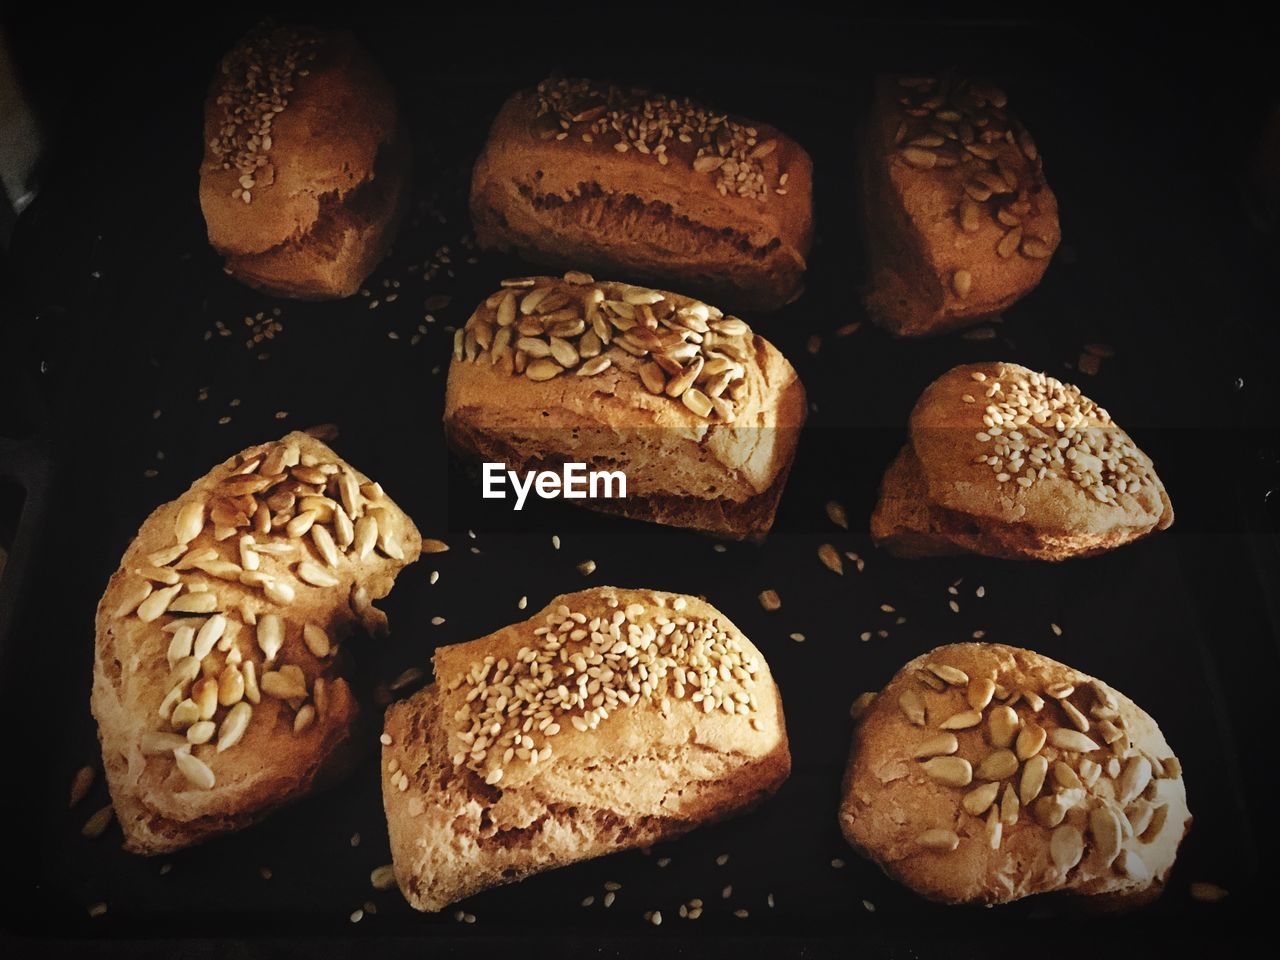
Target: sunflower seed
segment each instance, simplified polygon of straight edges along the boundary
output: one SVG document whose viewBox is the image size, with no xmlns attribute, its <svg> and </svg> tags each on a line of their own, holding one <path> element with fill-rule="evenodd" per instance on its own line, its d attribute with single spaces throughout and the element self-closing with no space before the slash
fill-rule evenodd
<svg viewBox="0 0 1280 960">
<path fill-rule="evenodd" d="M 921 763 L 921 767 L 929 778 L 944 785 L 954 787 L 965 787 L 973 780 L 973 771 L 970 762 L 962 758 L 947 756 L 931 758 Z"/>
<path fill-rule="evenodd" d="M 1189 891 L 1192 898 L 1197 901 L 1207 903 L 1217 903 L 1223 901 L 1229 894 L 1226 889 L 1213 883 L 1203 882 L 1192 882 L 1189 886 Z"/>
<path fill-rule="evenodd" d="M 277 614 L 264 614 L 259 619 L 256 629 L 257 644 L 262 651 L 266 663 L 272 663 L 283 645 L 284 639 L 283 623 Z"/>
<path fill-rule="evenodd" d="M 1012 783 L 1006 783 L 1003 790 L 1000 807 L 1000 819 L 1003 824 L 1012 825 L 1017 823 L 1021 806 L 1019 798 Z"/>
<path fill-rule="evenodd" d="M 295 735 L 303 732 L 314 723 L 316 716 L 316 712 L 315 707 L 311 704 L 306 704 L 300 708 L 295 716 L 293 726 L 293 731 Z"/>
<path fill-rule="evenodd" d="M 309 651 L 318 659 L 322 659 L 328 656 L 331 651 L 331 644 L 327 633 L 317 625 L 309 623 L 303 626 L 303 639 Z"/>
<path fill-rule="evenodd" d="M 770 589 L 761 592 L 758 596 L 758 600 L 762 608 L 769 612 L 774 612 L 781 608 L 781 599 L 777 592 Z"/>
<path fill-rule="evenodd" d="M 1042 796 L 1031 805 L 1031 813 L 1036 822 L 1048 829 L 1054 829 L 1062 823 L 1066 814 L 1066 808 L 1059 797 L 1049 796 Z"/>
<path fill-rule="evenodd" d="M 947 730 L 960 730 L 969 729 L 980 724 L 982 719 L 981 711 L 967 710 L 954 713 L 940 724 L 940 729 Z"/>
<path fill-rule="evenodd" d="M 923 700 L 918 693 L 913 690 L 907 690 L 899 695 L 898 704 L 903 713 L 910 722 L 917 726 L 924 726 L 926 722 L 926 710 Z"/>
<path fill-rule="evenodd" d="M 328 588 L 338 586 L 341 581 L 337 576 L 325 568 L 308 559 L 299 563 L 296 568 L 296 574 L 302 581 L 316 587 Z"/>
<path fill-rule="evenodd" d="M 972 289 L 973 278 L 970 271 L 963 269 L 958 269 L 953 273 L 952 280 L 952 286 L 954 291 L 957 296 L 963 299 L 968 297 Z"/>
<path fill-rule="evenodd" d="M 1056 828 L 1053 832 L 1050 839 L 1050 852 L 1052 861 L 1059 871 L 1065 874 L 1078 864 L 1084 852 L 1084 839 L 1080 830 L 1073 825 L 1063 825 Z"/>
<path fill-rule="evenodd" d="M 188 752 L 180 750 L 174 753 L 177 768 L 192 785 L 199 789 L 207 790 L 212 789 L 215 784 L 215 777 L 209 766 L 201 760 Z"/>
<path fill-rule="evenodd" d="M 1007 749 L 997 749 L 982 759 L 974 775 L 979 779 L 994 781 L 1002 780 L 1011 777 L 1018 771 L 1018 761 L 1013 752 Z"/>
<path fill-rule="evenodd" d="M 187 741 L 185 737 L 177 734 L 166 732 L 148 731 L 141 736 L 139 746 L 144 756 L 166 756 L 172 754 L 174 750 L 187 746 Z"/>
<path fill-rule="evenodd" d="M 301 699 L 306 697 L 307 691 L 304 680 L 299 680 L 297 675 L 290 671 L 282 671 L 267 671 L 263 673 L 260 682 L 260 686 L 263 693 L 281 700 Z"/>
<path fill-rule="evenodd" d="M 1039 795 L 1044 783 L 1048 769 L 1048 761 L 1043 755 L 1036 755 L 1027 760 L 1023 766 L 1022 774 L 1019 784 L 1019 799 L 1022 805 L 1029 805 Z"/>
<path fill-rule="evenodd" d="M 259 704 L 261 696 L 256 677 L 256 667 L 253 661 L 245 661 L 241 667 L 245 685 L 245 700 L 252 704 Z"/>
<path fill-rule="evenodd" d="M 81 829 L 82 836 L 91 839 L 96 839 L 102 836 L 110 825 L 114 817 L 114 807 L 109 803 L 95 812 L 84 824 Z"/>
<path fill-rule="evenodd" d="M 357 559 L 364 560 L 370 553 L 376 544 L 379 534 L 377 523 L 373 516 L 367 514 L 355 522 L 353 548 Z"/>
<path fill-rule="evenodd" d="M 1024 256 L 1034 259 L 1044 259 L 1050 257 L 1053 252 L 1052 246 L 1047 242 L 1039 238 L 1033 237 L 1027 237 L 1022 242 L 1021 251 Z"/>
<path fill-rule="evenodd" d="M 937 165 L 938 155 L 930 150 L 917 147 L 908 146 L 902 148 L 900 152 L 905 162 L 918 169 L 932 169 Z"/>
<path fill-rule="evenodd" d="M 211 614 L 217 610 L 218 602 L 215 594 L 205 591 L 199 591 L 178 597 L 169 604 L 167 612 L 172 613 Z M 194 584 L 189 584 L 187 589 L 195 589 Z"/>
<path fill-rule="evenodd" d="M 219 676 L 218 683 L 218 703 L 223 706 L 232 706 L 244 699 L 245 685 L 243 674 L 237 664 L 228 662 Z"/>
<path fill-rule="evenodd" d="M 916 842 L 926 849 L 938 851 L 953 851 L 959 846 L 959 836 L 951 830 L 941 829 L 931 829 L 919 835 Z"/>
<path fill-rule="evenodd" d="M 203 744 L 209 742 L 212 738 L 216 730 L 216 726 L 211 720 L 201 720 L 191 725 L 187 730 L 186 738 L 189 743 L 193 745 Z"/>
<path fill-rule="evenodd" d="M 289 605 L 295 600 L 295 591 L 291 585 L 270 577 L 263 585 L 264 594 L 273 602 L 282 605 Z"/>
<path fill-rule="evenodd" d="M 187 502 L 180 507 L 175 519 L 175 538 L 179 544 L 187 544 L 200 535 L 204 525 L 204 504 L 200 502 Z"/>
<path fill-rule="evenodd" d="M 544 382 L 554 378 L 564 372 L 564 368 L 550 358 L 544 358 L 535 360 L 526 367 L 525 376 L 536 382 Z"/>
<path fill-rule="evenodd" d="M 1150 869 L 1138 854 L 1131 849 L 1126 848 L 1121 850 L 1115 861 L 1115 866 L 1123 875 L 1132 880 L 1145 882 L 1150 879 L 1152 875 Z"/>
<path fill-rule="evenodd" d="M 818 556 L 822 564 L 831 571 L 839 575 L 843 575 L 843 563 L 840 554 L 833 545 L 824 543 L 818 549 Z"/>
<path fill-rule="evenodd" d="M 396 885 L 396 880 L 394 870 L 392 863 L 377 867 L 370 873 L 370 884 L 375 890 L 384 891 L 393 889 Z"/>
<path fill-rule="evenodd" d="M 1152 766 L 1146 757 L 1139 755 L 1128 759 L 1125 763 L 1116 786 L 1116 800 L 1122 806 L 1126 806 L 1143 792 L 1152 779 Z"/>
<path fill-rule="evenodd" d="M 849 529 L 847 513 L 845 507 L 839 501 L 828 501 L 825 508 L 828 519 L 834 524 L 846 530 Z"/>
<path fill-rule="evenodd" d="M 861 694 L 853 701 L 850 710 L 850 715 L 853 720 L 859 720 L 865 714 L 877 697 L 877 693 L 868 691 Z"/>
<path fill-rule="evenodd" d="M 968 792 L 962 799 L 962 807 L 973 816 L 982 816 L 995 803 L 1000 787 L 999 783 L 991 782 L 982 785 Z"/>
<path fill-rule="evenodd" d="M 612 360 L 607 356 L 597 356 L 584 363 L 577 371 L 577 375 L 582 376 L 594 376 L 609 368 L 612 364 Z"/>
<path fill-rule="evenodd" d="M 934 757 L 954 754 L 958 748 L 958 741 L 955 735 L 951 733 L 944 733 L 930 737 L 918 744 L 912 755 L 914 759 L 928 759 Z"/>
<path fill-rule="evenodd" d="M 1058 727 L 1049 731 L 1047 736 L 1049 744 L 1061 750 L 1078 753 L 1088 753 L 1100 749 L 1096 743 L 1084 734 L 1076 730 Z"/>
<path fill-rule="evenodd" d="M 1020 761 L 1025 761 L 1038 754 L 1044 745 L 1047 737 L 1046 733 L 1042 727 L 1034 722 L 1026 723 L 1018 734 L 1015 749 L 1016 755 Z"/>
<path fill-rule="evenodd" d="M 997 254 L 1002 258 L 1009 258 L 1016 252 L 1022 239 L 1022 231 L 1021 227 L 1015 227 L 1006 233 L 998 243 L 996 249 Z"/>
<path fill-rule="evenodd" d="M 1020 722 L 1017 714 L 1012 708 L 1006 705 L 1001 705 L 992 709 L 988 716 L 988 729 L 991 743 L 996 747 L 1007 748 L 1013 744 L 1015 738 L 1018 734 Z"/>
<path fill-rule="evenodd" d="M 1122 840 L 1122 830 L 1119 816 L 1109 805 L 1104 804 L 1094 808 L 1089 814 L 1089 827 L 1094 840 L 1094 848 L 1105 864 L 1110 865 L 1119 852 Z"/>
</svg>

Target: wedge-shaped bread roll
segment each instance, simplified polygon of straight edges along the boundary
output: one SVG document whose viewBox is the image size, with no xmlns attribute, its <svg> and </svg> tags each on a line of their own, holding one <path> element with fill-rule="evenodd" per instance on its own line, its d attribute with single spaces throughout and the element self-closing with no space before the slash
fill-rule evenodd
<svg viewBox="0 0 1280 960">
<path fill-rule="evenodd" d="M 1173 524 L 1172 504 L 1151 462 L 1107 413 L 1075 387 L 1013 363 L 992 362 L 957 366 L 926 388 L 910 416 L 910 441 L 887 470 L 870 526 L 875 540 L 895 554 L 908 557 L 964 552 L 1014 559 L 1058 560 L 1101 553 Z"/>
<path fill-rule="evenodd" d="M 574 267 L 662 283 L 701 294 L 736 309 L 774 310 L 799 296 L 812 236 L 811 161 L 801 145 L 769 125 L 727 115 L 684 98 L 579 79 L 547 79 L 535 89 L 516 93 L 502 106 L 474 168 L 470 205 L 480 247 L 516 251 L 531 260 L 562 268 Z"/>
<path fill-rule="evenodd" d="M 790 759 L 779 693 L 761 654 L 726 617 L 702 600 L 675 594 L 604 587 L 558 597 L 531 619 L 470 642 L 439 648 L 434 655 L 435 682 L 409 700 L 392 705 L 385 714 L 383 792 L 397 882 L 411 905 L 433 912 L 480 890 L 585 859 L 654 843 L 749 808 L 772 794 L 790 773 Z"/>
<path fill-rule="evenodd" d="M 575 271 L 564 278 L 535 277 L 510 280 L 479 307 L 456 337 L 443 418 L 448 439 L 458 450 L 521 471 L 574 461 L 626 473 L 627 499 L 578 501 L 594 509 L 740 538 L 763 536 L 771 528 L 806 413 L 805 392 L 793 368 L 776 348 L 739 319 L 690 297 L 619 283 L 598 281 Z"/>
<path fill-rule="evenodd" d="M 419 557 L 422 539 L 412 522 L 375 483 L 346 463 L 323 443 L 303 433 L 291 433 L 277 442 L 251 448 L 220 464 L 177 499 L 154 510 L 129 546 L 97 609 L 93 706 L 113 805 L 129 850 L 150 855 L 188 846 L 209 836 L 242 828 L 346 772 L 354 753 L 353 735 L 358 709 L 347 681 L 346 640 L 357 629 L 376 634 L 386 628 L 386 618 L 371 602 L 388 594 L 399 570 Z"/>
<path fill-rule="evenodd" d="M 1008 113 L 1005 94 L 991 84 L 957 77 L 890 77 L 879 77 L 862 153 L 865 226 L 871 285 L 867 306 L 874 320 L 900 336 L 930 335 L 968 325 L 1004 309 L 1035 288 L 1060 240 L 1056 200 L 1045 180 L 1040 156 L 1028 132 Z"/>
<path fill-rule="evenodd" d="M 409 140 L 399 118 L 392 87 L 364 49 L 347 33 L 293 25 L 262 26 L 249 33 L 222 60 L 205 102 L 205 151 L 200 170 L 200 201 L 212 247 L 225 257 L 227 272 L 249 286 L 284 296 L 308 299 L 342 298 L 355 293 L 389 248 L 408 197 Z"/>
<path fill-rule="evenodd" d="M 997 644 L 967 643 L 939 647 L 904 666 L 859 718 L 845 776 L 839 820 L 847 841 L 896 879 L 926 897 L 949 903 L 999 903 L 1053 890 L 1088 896 L 1092 904 L 1108 909 L 1141 905 L 1160 895 L 1191 822 L 1180 765 L 1153 718 L 1109 685 L 1035 652 Z"/>
</svg>

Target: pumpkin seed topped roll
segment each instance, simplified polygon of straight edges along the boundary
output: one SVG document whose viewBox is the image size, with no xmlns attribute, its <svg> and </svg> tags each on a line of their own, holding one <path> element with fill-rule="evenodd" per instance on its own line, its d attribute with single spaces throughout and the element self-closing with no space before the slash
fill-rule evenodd
<svg viewBox="0 0 1280 960">
<path fill-rule="evenodd" d="M 516 471 L 575 461 L 626 474 L 626 499 L 584 501 L 593 509 L 740 538 L 764 536 L 772 525 L 806 413 L 804 389 L 788 360 L 740 319 L 690 297 L 623 283 L 598 281 L 579 271 L 564 276 L 509 279 L 479 306 L 456 337 L 445 402 L 445 433 L 456 449 L 483 461 L 497 461 Z"/>
<path fill-rule="evenodd" d="M 863 695 L 845 776 L 839 823 L 849 843 L 918 894 L 947 903 L 1001 903 L 1040 893 L 1066 890 L 1109 908 L 1137 906 L 1159 897 L 1191 821 L 1180 764 L 1154 720 L 1123 694 L 1103 682 L 1035 652 L 997 644 L 967 643 L 942 646 L 907 663 L 877 696 Z"/>
</svg>

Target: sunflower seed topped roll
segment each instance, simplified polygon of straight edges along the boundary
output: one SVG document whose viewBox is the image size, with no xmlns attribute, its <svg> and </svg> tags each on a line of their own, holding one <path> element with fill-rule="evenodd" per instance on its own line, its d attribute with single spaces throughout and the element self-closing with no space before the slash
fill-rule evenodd
<svg viewBox="0 0 1280 960">
<path fill-rule="evenodd" d="M 462 451 L 521 470 L 533 464 L 592 461 L 626 473 L 629 493 L 624 501 L 591 501 L 592 508 L 740 537 L 763 535 L 771 526 L 805 415 L 804 391 L 793 368 L 769 342 L 754 333 L 745 322 L 703 302 L 664 291 L 594 279 L 588 274 L 570 271 L 564 278 L 530 277 L 509 280 L 481 304 L 456 336 L 445 404 L 445 433 Z"/>
<path fill-rule="evenodd" d="M 359 710 L 346 679 L 349 664 L 343 648 L 350 634 L 384 632 L 387 618 L 372 603 L 389 592 L 399 569 L 418 558 L 422 539 L 411 521 L 379 486 L 308 434 L 292 433 L 278 441 L 250 448 L 219 465 L 176 500 L 158 507 L 141 526 L 98 606 L 93 702 L 109 787 L 128 850 L 151 854 L 173 850 L 249 824 L 345 772 L 354 758 L 352 735 Z"/>
</svg>

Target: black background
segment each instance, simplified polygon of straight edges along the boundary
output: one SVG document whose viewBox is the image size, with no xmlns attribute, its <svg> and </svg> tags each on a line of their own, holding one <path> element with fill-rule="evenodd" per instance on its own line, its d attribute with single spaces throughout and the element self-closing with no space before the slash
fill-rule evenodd
<svg viewBox="0 0 1280 960">
<path fill-rule="evenodd" d="M 14 556 L 0 589 L 0 703 L 7 746 L 4 928 L 23 952 L 169 953 L 181 938 L 184 952 L 244 955 L 379 952 L 608 952 L 973 954 L 998 949 L 1132 949 L 1244 935 L 1265 922 L 1276 850 L 1273 698 L 1277 683 L 1275 484 L 1276 238 L 1263 228 L 1243 170 L 1275 95 L 1270 38 L 1260 26 L 1227 20 L 823 20 L 793 11 L 643 9 L 623 19 L 592 12 L 345 19 L 390 73 L 414 136 L 417 210 L 364 296 L 333 304 L 278 303 L 229 280 L 205 242 L 196 195 L 202 95 L 218 57 L 255 17 L 144 23 L 9 19 L 6 29 L 26 85 L 45 120 L 49 151 L 39 199 L 22 217 L 6 255 L 0 396 L 0 529 Z M 768 657 L 786 701 L 795 773 L 775 798 L 754 813 L 654 849 L 589 862 L 470 899 L 475 925 L 413 913 L 396 894 L 373 894 L 367 872 L 388 859 L 374 758 L 346 784 L 240 834 L 155 862 L 121 854 L 115 827 L 101 841 L 82 840 L 78 826 L 107 798 L 102 783 L 76 811 L 65 810 L 69 777 L 97 753 L 88 700 L 93 604 L 146 513 L 239 447 L 315 423 L 337 424 L 336 450 L 385 485 L 423 530 L 454 548 L 406 570 L 387 604 L 394 636 L 363 659 L 368 684 L 426 664 L 433 646 L 482 635 L 567 590 L 604 582 L 702 593 L 739 624 Z M 507 93 L 556 69 L 680 91 L 780 125 L 812 153 L 818 235 L 804 298 L 776 315 L 746 317 L 794 361 L 815 404 L 774 533 L 762 548 L 598 517 L 557 504 L 531 504 L 520 516 L 479 500 L 474 482 L 443 451 L 439 422 L 451 327 L 520 263 L 466 250 L 465 182 L 489 120 Z M 845 846 L 834 820 L 853 696 L 882 685 L 903 661 L 981 628 L 991 639 L 1033 647 L 1110 681 L 1152 712 L 1183 761 L 1195 823 L 1161 903 L 1128 918 L 1076 920 L 1051 897 L 990 910 L 933 907 L 894 884 Z M 953 364 L 982 359 L 1010 359 L 1080 383 L 1153 455 L 1178 510 L 1174 530 L 1102 558 L 1057 565 L 999 563 L 978 558 L 904 562 L 878 554 L 864 535 L 877 484 L 921 388 Z M 1065 243 L 1039 289 L 1009 311 L 994 340 L 893 341 L 870 325 L 838 338 L 835 329 L 863 319 L 852 140 L 875 72 L 944 66 L 995 76 L 1038 141 L 1060 205 Z M 243 316 L 280 306 L 285 330 L 262 361 L 244 345 Z M 864 556 L 867 571 L 835 577 L 815 557 L 823 541 Z M 1088 341 L 1116 347 L 1095 378 L 1069 368 Z M 1187 885 L 1212 880 L 1232 891 L 1220 906 L 1192 902 Z M 429 283 L 410 268 L 449 243 L 453 260 Z M 833 497 L 847 505 L 852 532 L 832 527 L 822 508 Z M 414 346 L 427 297 L 453 296 Z M 675 907 L 695 896 L 709 905 L 700 921 L 680 921 Z M 783 609 L 767 615 L 754 599 L 766 587 L 781 593 Z M 601 908 L 602 882 L 624 883 L 611 910 Z M 347 915 L 369 899 L 379 911 L 352 925 Z M 949 612 L 947 587 L 959 579 L 960 615 Z M 585 581 L 574 565 L 590 557 L 599 569 Z M 641 915 L 657 907 L 667 920 L 655 929 Z M 110 912 L 90 920 L 85 907 L 101 900 Z"/>
</svg>

